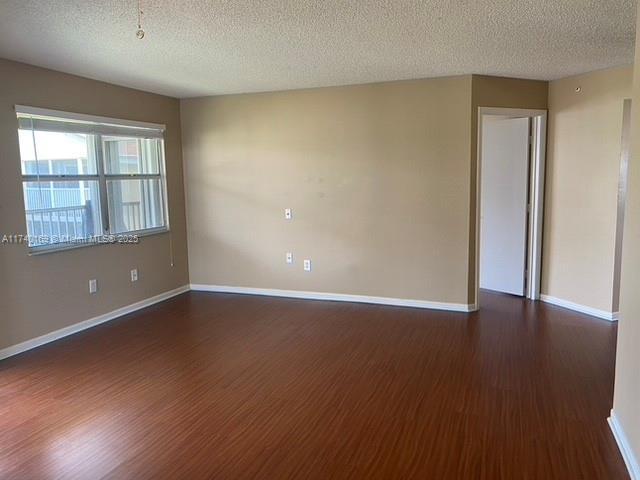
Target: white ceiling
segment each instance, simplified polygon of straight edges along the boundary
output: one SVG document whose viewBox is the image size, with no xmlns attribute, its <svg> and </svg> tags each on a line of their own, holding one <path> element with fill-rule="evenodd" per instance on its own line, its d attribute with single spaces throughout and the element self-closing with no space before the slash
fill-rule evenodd
<svg viewBox="0 0 640 480">
<path fill-rule="evenodd" d="M 0 0 L 0 57 L 11 59 L 145 90 L 180 97 L 288 89 L 474 73 L 542 79 L 551 79 L 633 62 L 636 0 L 227 0 L 142 0 L 144 40 L 136 39 L 136 0 Z"/>
</svg>

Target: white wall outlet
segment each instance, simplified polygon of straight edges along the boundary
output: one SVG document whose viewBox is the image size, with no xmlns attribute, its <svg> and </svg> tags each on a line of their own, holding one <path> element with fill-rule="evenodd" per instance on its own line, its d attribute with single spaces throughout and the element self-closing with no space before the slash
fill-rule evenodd
<svg viewBox="0 0 640 480">
<path fill-rule="evenodd" d="M 304 272 L 305 271 L 311 271 L 311 260 L 307 259 L 305 259 L 303 263 Z"/>
<path fill-rule="evenodd" d="M 284 212 L 286 221 L 287 220 L 291 220 L 292 218 L 292 212 L 291 208 L 285 208 Z"/>
<path fill-rule="evenodd" d="M 131 282 L 136 282 L 138 279 L 138 270 L 136 269 L 132 269 L 130 272 Z"/>
<path fill-rule="evenodd" d="M 292 264 L 293 262 L 293 253 L 289 252 L 287 252 L 286 255 L 286 263 L 288 264 Z"/>
<path fill-rule="evenodd" d="M 97 281 L 96 279 L 93 279 L 89 280 L 89 293 L 91 294 L 95 294 L 97 291 Z"/>
</svg>

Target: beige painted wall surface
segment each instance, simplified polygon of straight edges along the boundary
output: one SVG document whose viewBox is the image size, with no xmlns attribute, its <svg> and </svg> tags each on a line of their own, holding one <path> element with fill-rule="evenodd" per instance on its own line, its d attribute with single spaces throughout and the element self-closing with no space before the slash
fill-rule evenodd
<svg viewBox="0 0 640 480">
<path fill-rule="evenodd" d="M 470 141 L 471 76 L 270 93 L 227 96 L 183 100 L 181 107 L 187 198 L 190 274 L 192 283 L 284 289 L 379 296 L 467 304 Z M 301 265 L 305 257 L 313 261 L 313 272 L 305 273 Z M 285 265 L 286 251 L 294 252 L 295 264 Z M 293 221 L 284 220 L 283 209 L 293 208 Z"/>
<path fill-rule="evenodd" d="M 636 38 L 635 63 L 632 98 L 632 114 L 631 127 L 632 143 L 629 170 L 629 179 L 623 245 L 620 311 L 616 360 L 616 372 L 613 411 L 623 428 L 636 460 L 640 462 L 640 293 L 640 128 L 640 34 Z M 640 31 L 640 15 L 638 15 L 637 31 Z"/>
<path fill-rule="evenodd" d="M 89 114 L 167 124 L 165 139 L 170 218 L 172 229 L 175 266 L 170 267 L 169 234 L 161 234 L 143 238 L 138 245 L 129 246 L 115 245 L 97 246 L 35 256 L 28 256 L 24 245 L 0 245 L 0 268 L 2 283 L 0 291 L 0 348 L 10 346 L 187 284 L 188 276 L 180 131 L 179 104 L 178 100 L 0 59 L 0 234 L 26 234 L 16 119 L 14 105 L 19 104 Z M 99 292 L 93 296 L 88 293 L 89 278 L 98 278 Z M 132 267 L 140 269 L 138 283 L 130 283 L 129 272 Z"/>
<path fill-rule="evenodd" d="M 550 82 L 549 93 L 549 114 L 544 236 L 543 246 L 542 293 L 589 307 L 611 312 L 614 268 L 615 237 L 623 112 L 623 100 L 631 96 L 632 67 L 595 72 Z M 581 92 L 574 91 L 580 85 Z"/>
</svg>

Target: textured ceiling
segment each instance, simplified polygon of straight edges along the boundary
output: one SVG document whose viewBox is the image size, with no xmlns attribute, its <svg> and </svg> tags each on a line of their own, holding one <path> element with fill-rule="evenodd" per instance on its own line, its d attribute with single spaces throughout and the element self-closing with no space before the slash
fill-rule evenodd
<svg viewBox="0 0 640 480">
<path fill-rule="evenodd" d="M 0 0 L 0 57 L 7 58 L 119 84 L 178 97 L 275 90 L 474 73 L 542 79 L 550 79 L 633 62 L 635 0 L 286 0 L 223 1 L 219 0 L 142 0 L 144 40 L 136 40 L 136 0 Z"/>
</svg>

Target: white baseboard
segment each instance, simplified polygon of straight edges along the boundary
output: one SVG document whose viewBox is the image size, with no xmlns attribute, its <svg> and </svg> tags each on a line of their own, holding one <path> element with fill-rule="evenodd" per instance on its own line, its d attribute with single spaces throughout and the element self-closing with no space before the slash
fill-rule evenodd
<svg viewBox="0 0 640 480">
<path fill-rule="evenodd" d="M 185 285 L 180 287 L 112 311 L 80 322 L 46 334 L 0 350 L 0 360 L 23 352 L 67 336 L 106 322 L 160 302 L 190 290 L 189 285 Z"/>
<path fill-rule="evenodd" d="M 617 312 L 609 312 L 582 305 L 555 297 L 543 294 L 539 295 L 541 301 L 589 315 L 610 321 L 616 321 L 618 317 Z"/>
<path fill-rule="evenodd" d="M 613 410 L 611 410 L 611 414 L 608 420 L 609 425 L 627 467 L 630 476 L 632 480 L 640 480 L 640 464 L 634 454 L 629 443 L 625 433 Z"/>
<path fill-rule="evenodd" d="M 474 311 L 478 308 L 473 305 L 380 297 L 375 297 L 356 295 L 270 289 L 193 284 L 180 287 L 135 303 L 40 336 L 0 350 L 0 360 L 26 351 L 114 319 L 160 302 L 190 290 L 206 291 L 224 293 L 233 293 L 320 300 L 365 303 L 433 309 L 460 312 L 469 312 Z"/>
<path fill-rule="evenodd" d="M 336 301 L 374 304 L 431 309 L 459 312 L 471 312 L 477 309 L 475 305 L 471 304 L 448 303 L 384 297 L 346 294 L 290 290 L 242 287 L 199 284 L 191 284 L 191 290 L 222 293 L 229 293 L 281 297 L 303 299 Z"/>
</svg>

